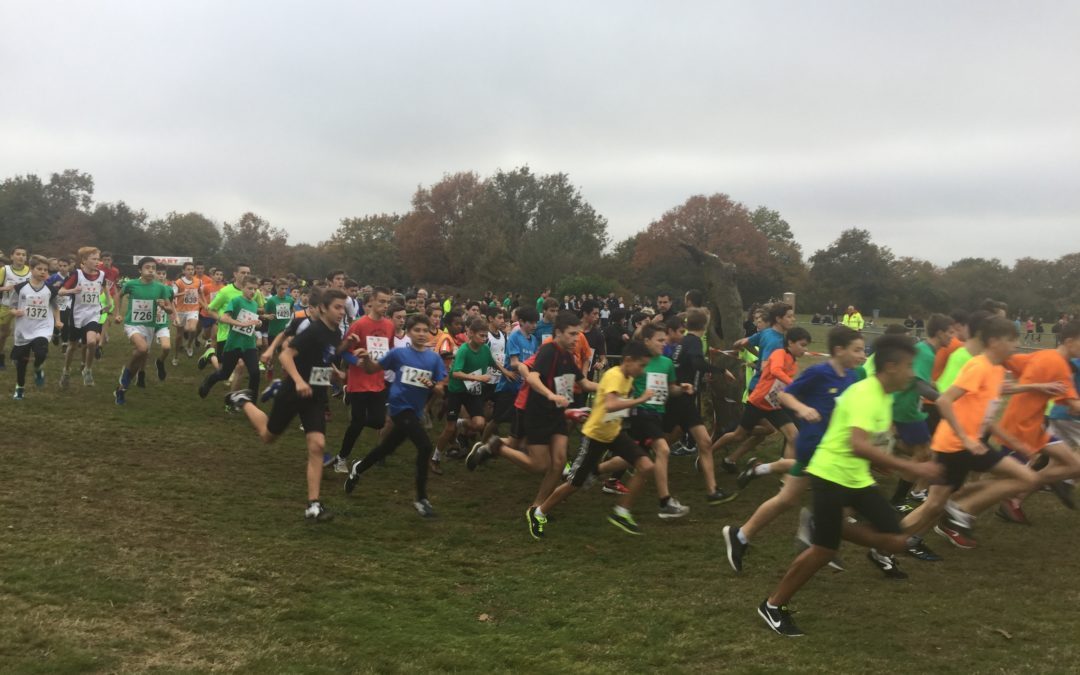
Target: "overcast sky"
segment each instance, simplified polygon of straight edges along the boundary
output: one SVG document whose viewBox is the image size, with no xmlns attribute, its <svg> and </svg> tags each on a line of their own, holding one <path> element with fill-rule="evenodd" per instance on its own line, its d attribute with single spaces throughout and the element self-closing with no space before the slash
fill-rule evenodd
<svg viewBox="0 0 1080 675">
<path fill-rule="evenodd" d="M 944 263 L 964 256 L 1049 258 L 1080 249 L 1080 6 L 1078 2 L 550 2 L 182 2 L 0 1 L 0 177 L 76 168 L 94 175 L 98 201 L 123 200 L 158 217 L 170 211 L 199 211 L 216 220 L 233 220 L 250 209 L 289 231 L 293 242 L 325 240 L 343 217 L 407 210 L 414 189 L 458 170 L 489 173 L 528 163 L 536 173 L 565 172 L 609 223 L 613 239 L 623 239 L 695 193 L 723 192 L 751 207 L 763 204 L 782 212 L 809 255 L 850 226 L 865 227 L 897 253 Z"/>
</svg>

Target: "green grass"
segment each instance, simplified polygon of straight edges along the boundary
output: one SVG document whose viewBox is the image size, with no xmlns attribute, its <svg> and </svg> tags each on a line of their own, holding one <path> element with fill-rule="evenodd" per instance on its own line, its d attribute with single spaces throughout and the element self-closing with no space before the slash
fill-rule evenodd
<svg viewBox="0 0 1080 675">
<path fill-rule="evenodd" d="M 302 434 L 294 430 L 273 446 L 260 445 L 242 418 L 223 413 L 220 388 L 205 402 L 194 394 L 200 374 L 185 358 L 164 383 L 133 390 L 124 408 L 113 405 L 110 390 L 125 349 L 116 330 L 93 389 L 58 390 L 59 357 L 48 363 L 49 387 L 18 404 L 8 398 L 15 374 L 4 371 L 0 536 L 0 671 L 53 673 L 94 671 L 397 672 L 451 671 L 590 672 L 836 671 L 1039 672 L 1074 670 L 1080 658 L 1075 515 L 1043 493 L 1030 500 L 1031 529 L 981 519 L 979 549 L 963 552 L 931 540 L 947 560 L 932 565 L 904 559 L 910 581 L 888 582 L 851 547 L 843 549 L 849 571 L 820 573 L 794 601 L 806 639 L 784 641 L 767 630 L 754 612 L 791 560 L 795 513 L 788 514 L 760 535 L 738 577 L 725 561 L 719 528 L 742 520 L 778 486 L 772 478 L 755 481 L 734 503 L 709 509 L 690 458 L 673 459 L 672 491 L 693 509 L 682 521 L 664 522 L 655 517 L 655 494 L 651 486 L 636 509 L 645 537 L 629 537 L 604 522 L 612 499 L 594 488 L 559 507 L 544 543 L 528 537 L 523 514 L 538 482 L 503 460 L 471 474 L 455 461 L 429 487 L 439 518 L 423 522 L 410 507 L 413 448 L 406 444 L 384 467 L 371 470 L 347 500 L 337 474 L 324 480 L 325 501 L 338 515 L 332 523 L 312 525 L 303 521 L 305 454 Z M 336 448 L 346 420 L 344 408 L 336 406 L 328 446 Z M 374 442 L 368 430 L 357 453 Z"/>
</svg>

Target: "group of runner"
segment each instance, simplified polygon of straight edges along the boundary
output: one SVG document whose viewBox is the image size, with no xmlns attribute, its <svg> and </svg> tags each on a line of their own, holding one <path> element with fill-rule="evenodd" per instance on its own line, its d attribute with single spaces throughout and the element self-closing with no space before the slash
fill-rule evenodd
<svg viewBox="0 0 1080 675">
<path fill-rule="evenodd" d="M 1077 392 L 1080 357 L 1080 321 L 1062 327 L 1058 348 L 1017 354 L 1020 336 L 1001 303 L 927 319 L 925 340 L 914 341 L 903 326 L 891 326 L 870 346 L 861 331 L 841 324 L 828 331 L 825 360 L 797 372 L 812 339 L 785 303 L 774 303 L 755 314 L 756 332 L 731 346 L 748 365 L 742 419 L 712 435 L 703 420 L 700 391 L 712 378 L 741 379 L 709 358 L 709 314 L 698 291 L 686 292 L 680 312 L 665 293 L 652 314 L 635 314 L 608 362 L 612 334 L 600 326 L 612 309 L 601 301 L 586 298 L 574 312 L 543 295 L 535 307 L 484 301 L 454 303 L 418 291 L 400 295 L 384 287 L 364 288 L 337 269 L 321 281 L 301 286 L 292 279 L 257 279 L 246 264 L 234 265 L 227 284 L 222 271 L 187 262 L 171 280 L 152 257 L 137 261 L 138 277 L 122 282 L 108 255 L 86 246 L 70 259 L 49 260 L 16 246 L 0 274 L 0 354 L 12 334 L 17 400 L 25 398 L 28 369 L 42 388 L 50 343 L 66 347 L 59 385 L 69 386 L 76 356 L 84 386 L 91 386 L 109 319 L 121 325 L 132 350 L 113 391 L 116 404 L 125 405 L 132 386 L 144 386 L 153 346 L 156 377 L 163 382 L 181 351 L 210 371 L 197 390 L 205 399 L 217 383 L 232 381 L 225 406 L 244 415 L 263 442 L 274 442 L 299 419 L 308 450 L 306 518 L 320 522 L 332 517 L 319 495 L 325 470 L 342 474 L 346 494 L 352 495 L 366 473 L 407 440 L 416 448 L 414 509 L 425 519 L 436 515 L 427 490 L 429 474 L 442 474 L 445 458 L 461 457 L 470 472 L 498 457 L 538 477 L 525 514 L 529 534 L 537 540 L 548 536 L 551 513 L 572 494 L 597 482 L 617 499 L 607 520 L 628 534 L 642 534 L 632 508 L 649 482 L 655 485 L 659 518 L 681 518 L 691 509 L 670 493 L 669 464 L 674 447 L 692 448 L 707 506 L 725 504 L 738 494 L 718 486 L 717 469 L 735 475 L 738 490 L 771 473 L 781 477 L 783 486 L 742 524 L 722 527 L 728 562 L 741 574 L 752 542 L 783 512 L 798 507 L 810 486 L 812 507 L 801 512 L 796 537 L 804 549 L 757 611 L 772 630 L 787 636 L 801 635 L 786 605 L 821 566 L 844 567 L 837 553 L 842 538 L 865 547 L 868 560 L 890 578 L 906 578 L 895 557 L 902 552 L 927 563 L 942 559 L 921 538 L 931 529 L 959 548 L 975 548 L 975 517 L 990 509 L 1009 522 L 1027 522 L 1021 502 L 1036 490 L 1049 489 L 1073 509 L 1072 481 L 1080 476 L 1080 401 Z M 351 412 L 337 452 L 325 449 L 330 401 L 340 395 Z M 740 459 L 773 433 L 783 438 L 783 454 L 773 462 Z M 374 445 L 358 460 L 351 455 L 367 427 L 378 435 Z M 875 472 L 897 476 L 896 490 L 889 499 L 877 487 Z M 580 448 L 570 452 L 571 429 L 580 422 Z"/>
</svg>

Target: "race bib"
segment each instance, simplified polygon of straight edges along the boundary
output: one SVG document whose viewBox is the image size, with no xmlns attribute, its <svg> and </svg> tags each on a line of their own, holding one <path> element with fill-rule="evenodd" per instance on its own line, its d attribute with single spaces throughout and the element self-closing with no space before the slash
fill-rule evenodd
<svg viewBox="0 0 1080 675">
<path fill-rule="evenodd" d="M 769 391 L 764 397 L 766 402 L 772 407 L 777 409 L 781 407 L 779 399 L 779 394 L 783 392 L 785 388 L 785 384 L 779 380 L 775 380 Z"/>
<path fill-rule="evenodd" d="M 420 369 L 409 366 L 402 366 L 400 370 L 401 380 L 401 384 L 428 389 L 427 385 L 423 381 L 432 381 L 432 372 L 428 370 Z"/>
<path fill-rule="evenodd" d="M 48 316 L 48 307 L 41 304 L 35 303 L 29 305 L 25 308 L 26 318 L 32 320 L 45 320 Z"/>
<path fill-rule="evenodd" d="M 158 306 L 156 309 L 156 313 L 155 324 L 166 324 L 166 313 L 162 307 Z"/>
<path fill-rule="evenodd" d="M 284 303 L 276 304 L 276 311 L 275 315 L 276 319 L 283 320 L 289 320 L 292 316 L 292 312 L 291 308 L 288 304 Z"/>
<path fill-rule="evenodd" d="M 309 379 L 309 384 L 312 386 L 330 386 L 331 383 L 332 367 L 312 367 Z"/>
<path fill-rule="evenodd" d="M 366 347 L 369 357 L 377 361 L 381 361 L 389 351 L 390 347 L 388 337 L 368 336 L 366 339 Z"/>
<path fill-rule="evenodd" d="M 472 395 L 478 395 L 482 393 L 482 382 L 470 380 L 465 380 L 464 384 L 467 392 Z M 474 376 L 479 376 L 483 374 L 483 370 L 477 370 L 467 374 Z"/>
<path fill-rule="evenodd" d="M 573 386 L 575 381 L 575 377 L 573 373 L 561 375 L 554 378 L 555 391 L 556 395 L 566 398 L 569 401 L 573 399 Z"/>
<path fill-rule="evenodd" d="M 605 423 L 610 421 L 628 417 L 630 412 L 631 408 L 624 408 L 618 411 L 606 413 L 603 419 Z M 624 402 L 628 399 L 621 399 L 619 400 Z"/>
<path fill-rule="evenodd" d="M 667 373 L 647 373 L 646 387 L 654 392 L 654 396 L 649 399 L 648 404 L 656 406 L 663 405 L 668 398 L 669 393 L 668 388 L 668 378 Z"/>
<path fill-rule="evenodd" d="M 183 300 L 183 304 L 188 305 L 193 305 L 198 304 L 198 292 L 195 290 L 188 290 L 184 292 Z"/>
<path fill-rule="evenodd" d="M 83 304 L 91 304 L 89 305 L 97 304 L 100 292 L 90 291 L 84 291 L 79 294 L 79 301 Z"/>
<path fill-rule="evenodd" d="M 131 307 L 131 320 L 133 324 L 144 323 L 149 323 L 153 322 L 154 316 L 154 304 L 152 300 L 145 300 L 133 299 Z"/>
<path fill-rule="evenodd" d="M 237 321 L 247 322 L 259 319 L 256 314 L 246 309 L 241 309 L 237 316 Z M 250 336 L 254 334 L 256 326 L 247 326 L 241 327 L 233 325 L 232 330 L 244 335 Z M 314 385 L 316 383 L 312 382 L 310 383 Z"/>
</svg>

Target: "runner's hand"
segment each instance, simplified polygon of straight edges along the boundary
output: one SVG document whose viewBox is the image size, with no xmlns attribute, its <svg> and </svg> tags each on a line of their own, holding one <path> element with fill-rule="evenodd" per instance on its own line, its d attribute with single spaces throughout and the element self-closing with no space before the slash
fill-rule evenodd
<svg viewBox="0 0 1080 675">
<path fill-rule="evenodd" d="M 307 382 L 301 382 L 296 385 L 296 391 L 298 396 L 302 398 L 310 398 L 313 392 L 311 387 Z"/>
<path fill-rule="evenodd" d="M 963 444 L 964 448 L 975 455 L 982 455 L 988 453 L 989 449 L 985 444 L 978 440 L 972 439 L 969 437 L 965 437 Z"/>
</svg>

